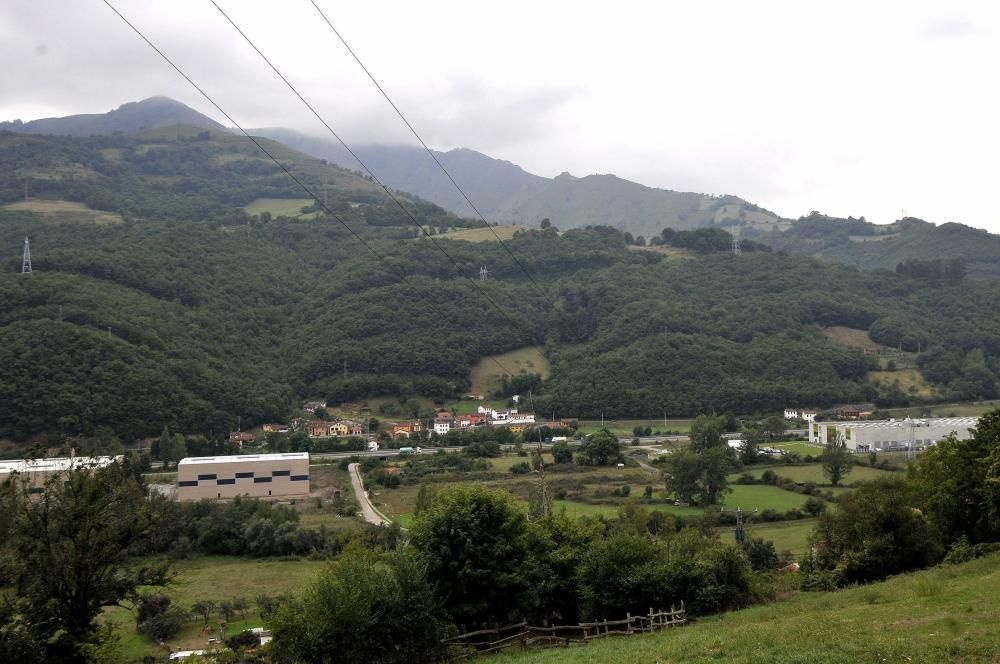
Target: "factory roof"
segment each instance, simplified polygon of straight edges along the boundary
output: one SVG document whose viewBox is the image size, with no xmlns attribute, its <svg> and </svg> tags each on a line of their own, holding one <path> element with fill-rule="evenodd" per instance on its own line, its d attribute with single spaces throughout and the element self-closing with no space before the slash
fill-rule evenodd
<svg viewBox="0 0 1000 664">
<path fill-rule="evenodd" d="M 122 460 L 122 456 L 104 456 L 100 457 L 77 457 L 55 458 L 45 458 L 25 460 L 0 461 L 0 473 L 8 473 L 17 472 L 21 473 L 40 472 L 62 472 L 74 469 L 94 467 L 104 467 L 116 461 Z"/>
<path fill-rule="evenodd" d="M 839 425 L 848 426 L 853 429 L 870 428 L 901 428 L 913 426 L 914 428 L 923 427 L 944 427 L 971 428 L 977 425 L 979 417 L 951 417 L 949 418 L 907 418 L 899 420 L 856 421 L 827 421 L 816 423 L 824 425 Z"/>
<path fill-rule="evenodd" d="M 237 463 L 260 462 L 291 460 L 308 460 L 310 455 L 306 452 L 298 453 L 257 454 L 251 455 L 237 455 L 202 457 L 190 457 L 180 460 L 179 465 L 215 464 L 220 463 Z"/>
</svg>

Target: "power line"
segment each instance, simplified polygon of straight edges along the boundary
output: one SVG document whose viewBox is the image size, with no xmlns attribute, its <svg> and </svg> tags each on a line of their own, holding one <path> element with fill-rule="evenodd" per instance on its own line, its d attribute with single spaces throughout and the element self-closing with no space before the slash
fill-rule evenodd
<svg viewBox="0 0 1000 664">
<path fill-rule="evenodd" d="M 251 141 L 290 178 L 314 200 L 323 207 L 325 211 L 373 254 L 386 269 L 397 277 L 401 282 L 412 285 L 406 275 L 392 266 L 385 257 L 367 242 L 342 219 L 321 201 L 310 188 L 267 150 L 256 138 L 252 136 L 164 53 L 132 23 L 107 0 L 102 0 L 106 5 L 170 66 L 205 98 L 208 102 L 246 137 Z M 494 357 L 490 358 L 503 372 L 512 376 L 517 375 L 508 369 Z M 440 315 L 436 307 L 428 300 L 428 305 Z M 510 320 L 506 313 L 494 304 L 498 311 Z"/>
<path fill-rule="evenodd" d="M 475 280 L 467 276 L 454 258 L 436 241 L 393 193 L 371 170 L 334 130 L 297 89 L 263 53 L 257 46 L 214 0 L 209 0 L 213 5 L 232 26 L 269 66 L 274 72 L 312 113 L 328 131 L 358 162 L 362 167 L 377 183 L 407 217 L 431 242 L 453 265 L 458 275 L 470 280 L 484 298 L 504 316 L 516 326 L 517 324 L 493 299 L 489 294 L 476 284 Z"/>
<path fill-rule="evenodd" d="M 551 307 L 555 307 L 554 303 L 521 262 L 497 233 L 470 198 L 436 156 L 402 112 L 374 77 L 366 66 L 314 0 L 309 0 L 315 9 L 393 109 L 428 154 L 480 219 L 486 224 L 500 244 Z"/>
</svg>

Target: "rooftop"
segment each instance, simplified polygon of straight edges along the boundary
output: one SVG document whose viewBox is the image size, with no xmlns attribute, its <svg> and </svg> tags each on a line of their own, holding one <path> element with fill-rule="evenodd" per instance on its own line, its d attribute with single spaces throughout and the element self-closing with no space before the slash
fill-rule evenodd
<svg viewBox="0 0 1000 664">
<path fill-rule="evenodd" d="M 927 426 L 944 427 L 950 426 L 971 428 L 977 425 L 979 418 L 974 416 L 967 417 L 933 418 L 910 418 L 895 420 L 861 421 L 836 421 L 822 422 L 818 424 L 849 426 L 853 429 L 864 428 L 901 428 L 910 426 L 919 427 Z"/>
<path fill-rule="evenodd" d="M 60 472 L 78 468 L 91 467 L 104 467 L 115 461 L 122 461 L 122 456 L 111 457 L 105 456 L 101 457 L 79 457 L 57 458 L 47 458 L 24 460 L 0 461 L 0 473 L 25 472 Z"/>
<path fill-rule="evenodd" d="M 180 460 L 179 465 L 189 465 L 223 463 L 260 462 L 287 460 L 308 460 L 310 455 L 306 452 L 288 453 L 245 455 L 230 455 L 207 457 L 190 457 Z"/>
</svg>

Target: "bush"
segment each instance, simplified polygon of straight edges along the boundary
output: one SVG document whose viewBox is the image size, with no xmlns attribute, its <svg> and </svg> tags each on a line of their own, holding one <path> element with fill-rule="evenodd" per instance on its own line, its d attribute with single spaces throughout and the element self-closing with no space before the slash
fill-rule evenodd
<svg viewBox="0 0 1000 664">
<path fill-rule="evenodd" d="M 143 595 L 138 599 L 136 609 L 137 631 L 142 634 L 158 642 L 175 636 L 180 630 L 188 618 L 188 613 L 179 607 L 171 605 L 171 598 L 166 595 Z"/>
<path fill-rule="evenodd" d="M 776 473 L 773 470 L 769 469 L 763 472 L 760 479 L 763 484 L 772 485 L 776 484 L 778 477 Z"/>
<path fill-rule="evenodd" d="M 522 462 L 511 465 L 510 472 L 514 474 L 526 474 L 531 472 L 531 465 L 527 462 Z"/>
<path fill-rule="evenodd" d="M 807 499 L 803 508 L 806 513 L 814 517 L 826 511 L 827 505 L 825 501 L 814 497 L 811 497 Z"/>
</svg>

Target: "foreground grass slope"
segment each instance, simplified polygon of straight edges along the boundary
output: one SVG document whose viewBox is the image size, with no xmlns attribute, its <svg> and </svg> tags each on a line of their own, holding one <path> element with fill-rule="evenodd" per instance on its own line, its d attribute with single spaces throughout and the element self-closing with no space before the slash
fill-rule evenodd
<svg viewBox="0 0 1000 664">
<path fill-rule="evenodd" d="M 886 582 L 832 593 L 804 594 L 792 600 L 699 620 L 682 628 L 653 635 L 613 638 L 579 647 L 505 655 L 482 661 L 548 663 L 581 662 L 651 663 L 724 661 L 729 662 L 807 662 L 814 664 L 849 662 L 996 662 L 1000 656 L 1000 609 L 995 596 L 1000 586 L 1000 556 L 993 556 L 957 566 L 944 566 L 891 579 Z"/>
</svg>

